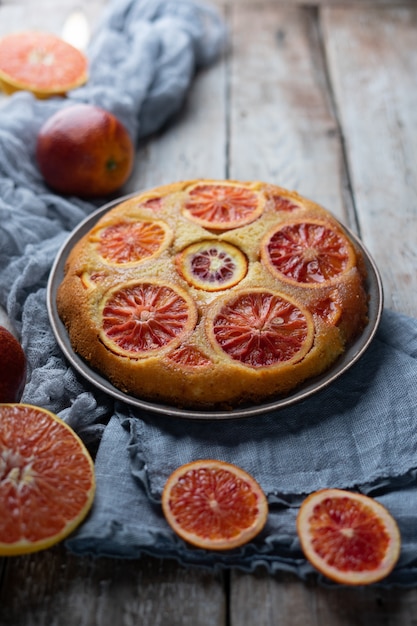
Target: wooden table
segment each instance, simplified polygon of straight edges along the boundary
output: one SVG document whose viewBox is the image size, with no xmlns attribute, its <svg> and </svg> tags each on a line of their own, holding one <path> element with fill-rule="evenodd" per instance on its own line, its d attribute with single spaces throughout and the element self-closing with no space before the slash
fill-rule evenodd
<svg viewBox="0 0 417 626">
<path fill-rule="evenodd" d="M 230 26 L 231 42 L 229 53 L 215 65 L 197 74 L 183 109 L 170 126 L 138 147 L 134 173 L 124 191 L 129 192 L 175 180 L 199 177 L 260 179 L 293 188 L 323 204 L 361 237 L 379 267 L 383 279 L 386 307 L 417 317 L 417 171 L 417 3 L 397 0 L 314 0 L 217 0 Z M 416 625 L 417 589 L 329 589 L 318 586 L 314 579 L 303 582 L 286 573 L 272 576 L 260 569 L 251 575 L 232 570 L 219 574 L 180 567 L 177 563 L 145 557 L 134 561 L 74 557 L 61 545 L 44 553 L 0 560 L 0 625 L 78 626 L 87 625 L 277 626 Z M 60 33 L 65 19 L 78 0 L 0 0 L 0 34 L 19 28 L 36 27 Z M 90 0 L 83 6 L 93 25 L 106 0 Z"/>
</svg>

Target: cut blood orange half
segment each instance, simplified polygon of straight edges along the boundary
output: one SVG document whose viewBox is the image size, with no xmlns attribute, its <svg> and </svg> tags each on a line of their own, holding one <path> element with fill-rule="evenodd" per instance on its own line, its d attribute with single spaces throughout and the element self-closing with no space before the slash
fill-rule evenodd
<svg viewBox="0 0 417 626">
<path fill-rule="evenodd" d="M 250 541 L 262 530 L 266 522 L 268 513 L 268 504 L 265 494 L 255 479 L 241 468 L 231 464 L 215 460 L 198 460 L 182 466 L 173 472 L 167 481 L 162 494 L 162 506 L 164 514 L 170 526 L 179 536 L 192 545 L 209 550 L 227 550 L 238 547 Z"/>
<path fill-rule="evenodd" d="M 1 505 L 0 528 L 0 555 L 15 555 L 33 552 L 48 548 L 68 536 L 85 518 L 93 502 L 95 487 L 94 468 L 90 455 L 77 435 L 58 417 L 45 409 L 25 404 L 0 404 L 0 501 Z"/>
<path fill-rule="evenodd" d="M 311 348 L 314 337 L 314 326 L 310 312 L 299 304 L 280 293 L 259 289 L 254 289 L 249 291 L 240 292 L 220 302 L 216 307 L 216 315 L 208 317 L 208 333 L 214 346 L 220 349 L 231 358 L 245 365 L 256 368 L 295 363 L 303 358 Z"/>
<path fill-rule="evenodd" d="M 341 305 L 337 301 L 337 291 L 329 295 L 318 302 L 314 303 L 313 312 L 320 316 L 326 322 L 331 325 L 336 325 L 339 321 L 341 317 L 342 313 L 342 309 Z"/>
<path fill-rule="evenodd" d="M 103 343 L 115 353 L 132 358 L 141 358 L 153 355 L 167 348 L 172 349 L 179 345 L 194 328 L 197 320 L 197 312 L 195 304 L 189 295 L 183 290 L 176 286 L 151 281 L 141 282 L 136 281 L 116 286 L 106 294 L 101 305 L 102 314 L 102 330 L 100 335 Z"/>
<path fill-rule="evenodd" d="M 240 184 L 228 182 L 222 183 L 203 182 L 197 184 L 189 189 L 184 205 L 183 214 L 192 221 L 208 229 L 220 231 L 234 229 L 250 223 L 257 219 L 263 213 L 264 203 L 263 196 L 254 190 Z"/>
<path fill-rule="evenodd" d="M 50 33 L 35 32 L 20 32 L 7 35 L 0 40 L 0 85 L 7 94 L 20 90 L 26 90 L 31 92 L 40 99 L 58 95 L 63 95 L 70 90 L 80 86 L 87 81 L 87 59 L 84 54 L 60 38 Z"/>
<path fill-rule="evenodd" d="M 301 505 L 297 519 L 297 529 L 302 548 L 306 557 L 314 567 L 327 577 L 337 582 L 349 585 L 362 585 L 376 582 L 386 577 L 393 569 L 399 557 L 401 541 L 399 529 L 394 519 L 386 508 L 372 498 L 359 494 L 337 489 L 324 489 L 308 496 Z"/>
<path fill-rule="evenodd" d="M 207 240 L 192 244 L 176 256 L 176 264 L 179 272 L 190 285 L 206 291 L 217 291 L 227 289 L 239 283 L 247 273 L 248 262 L 244 253 L 233 245 L 222 241 Z"/>
<path fill-rule="evenodd" d="M 306 286 L 321 286 L 332 281 L 353 267 L 356 261 L 354 249 L 346 236 L 333 223 L 316 220 L 286 223 L 268 233 L 261 246 L 261 255 L 264 263 L 272 273 L 287 281 Z"/>
<path fill-rule="evenodd" d="M 173 236 L 171 230 L 165 222 L 160 221 L 133 221 L 119 222 L 103 228 L 96 229 L 90 237 L 90 241 L 96 244 L 98 252 L 107 263 L 118 265 L 133 264 L 159 256 L 168 246 Z"/>
</svg>

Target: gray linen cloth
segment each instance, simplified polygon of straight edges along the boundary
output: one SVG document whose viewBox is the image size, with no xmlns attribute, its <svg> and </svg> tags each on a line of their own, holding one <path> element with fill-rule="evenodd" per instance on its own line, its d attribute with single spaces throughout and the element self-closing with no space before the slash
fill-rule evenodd
<svg viewBox="0 0 417 626">
<path fill-rule="evenodd" d="M 97 493 L 90 516 L 66 543 L 75 553 L 133 558 L 145 553 L 174 558 L 185 564 L 212 567 L 238 567 L 249 572 L 262 564 L 271 572 L 285 569 L 306 577 L 312 571 L 300 551 L 294 524 L 300 500 L 311 491 L 324 487 L 353 488 L 374 496 L 389 508 L 398 521 L 403 541 L 400 563 L 385 584 L 417 584 L 417 534 L 414 526 L 417 503 L 417 430 L 414 425 L 417 414 L 417 321 L 385 309 L 377 336 L 364 356 L 343 376 L 316 396 L 273 414 L 222 422 L 197 422 L 147 413 L 119 402 L 94 388 L 67 364 L 51 330 L 46 307 L 46 284 L 54 258 L 70 232 L 95 206 L 77 199 L 57 196 L 45 187 L 34 161 L 35 138 L 41 124 L 54 111 L 75 101 L 95 102 L 118 115 L 136 140 L 161 127 L 180 107 L 197 67 L 213 62 L 224 46 L 225 34 L 221 19 L 209 6 L 180 1 L 116 0 L 110 4 L 89 48 L 91 78 L 88 85 L 71 93 L 67 101 L 59 98 L 41 102 L 24 92 L 8 98 L 0 108 L 0 300 L 18 332 L 29 361 L 28 380 L 22 400 L 54 411 L 70 424 L 96 454 Z M 222 555 L 188 547 L 170 530 L 161 513 L 160 496 L 166 478 L 177 466 L 194 459 L 210 457 L 238 464 L 256 477 L 268 496 L 270 512 L 265 530 L 248 545 Z"/>
</svg>

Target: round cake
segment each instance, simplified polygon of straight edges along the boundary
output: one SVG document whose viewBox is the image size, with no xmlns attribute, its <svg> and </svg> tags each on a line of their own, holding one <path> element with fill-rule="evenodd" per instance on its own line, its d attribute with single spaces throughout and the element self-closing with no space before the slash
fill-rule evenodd
<svg viewBox="0 0 417 626">
<path fill-rule="evenodd" d="M 305 381 L 319 375 L 331 367 L 367 324 L 368 301 L 365 264 L 361 251 L 340 223 L 324 208 L 292 191 L 262 182 L 195 180 L 161 186 L 115 203 L 75 245 L 67 258 L 64 277 L 57 293 L 57 310 L 67 329 L 73 350 L 121 391 L 143 400 L 199 410 L 237 408 L 285 396 Z"/>
</svg>

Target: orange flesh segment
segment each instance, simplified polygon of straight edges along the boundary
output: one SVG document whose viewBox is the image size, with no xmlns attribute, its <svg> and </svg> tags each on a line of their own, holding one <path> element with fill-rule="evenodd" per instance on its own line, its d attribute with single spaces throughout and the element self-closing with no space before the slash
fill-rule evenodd
<svg viewBox="0 0 417 626">
<path fill-rule="evenodd" d="M 200 350 L 193 346 L 181 346 L 168 355 L 168 358 L 179 365 L 186 367 L 201 367 L 206 366 L 211 364 L 211 360 Z"/>
</svg>

